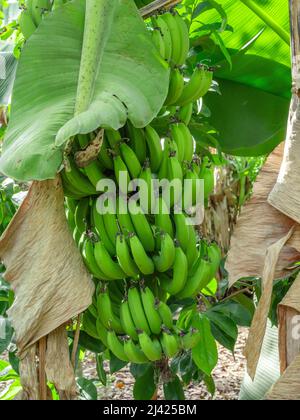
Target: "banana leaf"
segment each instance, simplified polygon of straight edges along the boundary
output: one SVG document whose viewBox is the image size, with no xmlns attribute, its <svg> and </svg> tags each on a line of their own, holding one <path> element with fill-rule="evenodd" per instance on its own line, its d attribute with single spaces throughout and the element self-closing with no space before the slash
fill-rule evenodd
<svg viewBox="0 0 300 420">
<path fill-rule="evenodd" d="M 64 144 L 70 138 L 79 133 L 89 133 L 101 126 L 118 129 L 126 123 L 128 117 L 135 127 L 143 127 L 150 123 L 162 107 L 168 91 L 169 70 L 154 46 L 143 22 L 133 1 L 123 0 L 115 0 L 111 4 L 115 6 L 112 20 L 107 22 L 106 39 L 96 57 L 99 62 L 97 77 L 94 84 L 88 109 L 74 116 L 82 54 L 83 39 L 85 23 L 85 0 L 74 0 L 48 14 L 26 44 L 22 52 L 13 91 L 10 120 L 3 146 L 3 152 L 0 162 L 0 171 L 8 176 L 21 181 L 53 179 L 62 162 Z"/>
<path fill-rule="evenodd" d="M 225 48 L 231 60 L 222 58 L 222 49 L 218 48 L 211 56 L 211 63 L 218 66 L 215 76 L 220 85 L 221 96 L 215 93 L 211 93 L 205 98 L 205 102 L 211 110 L 210 124 L 219 131 L 220 148 L 225 152 L 237 155 L 259 155 L 268 153 L 279 143 L 284 140 L 286 130 L 289 102 L 291 95 L 291 80 L 289 34 L 289 17 L 288 2 L 284 0 L 247 0 L 246 4 L 257 4 L 262 12 L 259 16 L 241 0 L 217 0 L 225 14 L 221 19 L 231 27 L 219 34 L 222 40 L 223 53 Z M 191 28 L 191 35 L 196 43 L 216 22 L 220 21 L 220 11 L 215 8 L 204 9 L 194 21 Z M 201 61 L 207 53 L 199 51 L 196 55 L 197 61 Z M 214 3 L 209 1 L 202 3 Z"/>
</svg>

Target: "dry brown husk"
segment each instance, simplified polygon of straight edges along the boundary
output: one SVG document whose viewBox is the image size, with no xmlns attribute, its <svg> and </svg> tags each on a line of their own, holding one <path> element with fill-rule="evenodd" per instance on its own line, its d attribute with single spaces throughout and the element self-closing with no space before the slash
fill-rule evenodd
<svg viewBox="0 0 300 420">
<path fill-rule="evenodd" d="M 292 103 L 291 109 L 290 122 L 288 128 L 287 139 L 285 145 L 285 149 L 283 158 L 278 178 L 268 198 L 269 203 L 278 210 L 300 224 L 300 141 L 300 104 L 298 99 L 295 105 Z"/>
<path fill-rule="evenodd" d="M 285 372 L 271 389 L 269 393 L 267 394 L 266 399 L 269 400 L 300 400 L 300 354 L 299 354 Z"/>
<path fill-rule="evenodd" d="M 254 380 L 259 359 L 266 330 L 268 315 L 270 309 L 273 287 L 273 280 L 279 255 L 284 245 L 289 239 L 293 232 L 293 227 L 287 235 L 268 248 L 266 256 L 262 279 L 262 284 L 263 288 L 261 297 L 259 303 L 255 312 L 245 350 L 245 355 L 247 359 L 247 368 L 249 376 Z"/>
<path fill-rule="evenodd" d="M 231 287 L 238 280 L 244 277 L 262 276 L 267 249 L 273 244 L 286 235 L 296 222 L 283 214 L 268 203 L 267 199 L 276 181 L 280 167 L 284 150 L 284 144 L 280 144 L 273 152 L 267 160 L 255 184 L 252 197 L 242 210 L 233 233 L 231 241 L 231 246 L 227 259 L 226 268 L 229 274 L 229 283 Z M 289 241 L 283 247 L 279 257 L 275 272 L 274 278 L 280 278 L 290 273 L 286 268 L 300 259 L 300 226 L 297 225 L 293 234 Z"/>
<path fill-rule="evenodd" d="M 287 294 L 278 307 L 279 329 L 279 345 L 280 357 L 281 371 L 284 372 L 288 366 L 292 363 L 295 358 L 300 352 L 300 326 L 300 273 Z"/>
</svg>

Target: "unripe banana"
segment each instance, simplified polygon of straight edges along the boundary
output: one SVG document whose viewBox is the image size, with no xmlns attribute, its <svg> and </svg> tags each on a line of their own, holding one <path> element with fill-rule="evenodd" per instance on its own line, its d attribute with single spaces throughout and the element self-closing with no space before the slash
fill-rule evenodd
<svg viewBox="0 0 300 420">
<path fill-rule="evenodd" d="M 103 168 L 109 170 L 114 170 L 114 166 L 112 157 L 109 151 L 109 145 L 106 136 L 104 136 L 103 141 L 99 155 L 98 154 L 98 159 Z"/>
<path fill-rule="evenodd" d="M 124 350 L 124 345 L 117 336 L 115 332 L 116 331 L 110 330 L 107 335 L 107 342 L 109 350 L 119 359 L 125 362 L 129 362 L 129 360 Z"/>
<path fill-rule="evenodd" d="M 172 239 L 168 233 L 165 233 L 161 234 L 161 248 L 159 256 L 154 256 L 153 259 L 155 266 L 156 270 L 160 272 L 165 272 L 169 270 L 169 269 L 173 267 L 175 259 L 175 247 L 173 239 Z"/>
<path fill-rule="evenodd" d="M 107 130 L 109 129 L 105 130 L 105 134 L 111 149 L 114 151 L 115 151 L 120 142 L 121 142 L 122 138 L 119 131 L 113 130 Z"/>
<path fill-rule="evenodd" d="M 144 248 L 147 252 L 153 252 L 155 248 L 155 241 L 152 229 L 148 221 L 146 216 L 142 211 L 142 209 L 139 210 L 142 212 L 135 214 L 130 214 L 133 225 L 134 225 L 135 231 L 141 242 Z"/>
<path fill-rule="evenodd" d="M 98 265 L 101 270 L 108 278 L 112 278 L 116 280 L 126 279 L 126 275 L 124 272 L 120 267 L 118 263 L 114 261 L 106 249 L 104 245 L 101 241 L 100 241 L 95 244 L 95 258 Z"/>
<path fill-rule="evenodd" d="M 167 206 L 162 197 L 161 197 L 157 200 L 156 204 L 155 219 L 155 224 L 158 229 L 162 232 L 164 232 L 168 234 L 173 240 L 174 236 L 174 231 L 172 221 L 170 217 L 169 210 Z"/>
<path fill-rule="evenodd" d="M 152 24 L 153 22 L 154 29 L 159 29 L 162 35 L 164 43 L 165 49 L 165 54 L 164 56 L 167 61 L 170 61 L 172 54 L 172 41 L 170 31 L 168 26 L 161 16 L 152 19 Z"/>
<path fill-rule="evenodd" d="M 173 321 L 173 316 L 171 311 L 169 307 L 166 303 L 162 301 L 157 301 L 156 304 L 158 311 L 159 314 L 162 320 L 162 322 L 167 328 L 171 330 L 174 328 Z"/>
<path fill-rule="evenodd" d="M 196 232 L 193 225 L 188 225 L 189 235 L 189 245 L 187 249 L 186 255 L 188 263 L 188 267 L 193 267 L 199 255 L 197 247 L 197 237 Z"/>
<path fill-rule="evenodd" d="M 130 246 L 132 255 L 135 262 L 142 274 L 147 275 L 152 275 L 155 269 L 154 264 L 152 260 L 147 254 L 141 242 L 138 237 L 134 234 L 131 234 L 129 237 Z"/>
<path fill-rule="evenodd" d="M 89 198 L 85 198 L 81 200 L 80 200 L 76 208 L 74 216 L 75 223 L 77 228 L 82 235 L 87 229 L 87 224 L 89 216 Z"/>
<path fill-rule="evenodd" d="M 35 32 L 36 28 L 35 22 L 34 22 L 31 14 L 29 10 L 23 10 L 19 17 L 18 21 L 20 28 L 21 31 L 23 35 L 26 40 L 30 38 L 33 33 Z"/>
<path fill-rule="evenodd" d="M 207 199 L 208 199 L 210 195 L 214 190 L 215 181 L 214 176 L 214 169 L 211 165 L 211 167 L 204 165 L 200 172 L 199 178 L 204 180 L 204 198 Z"/>
<path fill-rule="evenodd" d="M 117 215 L 118 223 L 122 232 L 125 236 L 129 235 L 131 233 L 136 233 L 129 212 L 127 202 L 127 197 L 118 197 L 116 201 L 117 207 Z"/>
<path fill-rule="evenodd" d="M 152 362 L 160 360 L 162 357 L 162 352 L 161 347 L 158 341 L 156 340 L 151 340 L 151 339 L 147 333 L 142 331 L 139 331 L 139 342 L 142 350 L 146 357 Z"/>
<path fill-rule="evenodd" d="M 111 242 L 114 246 L 115 248 L 116 244 L 116 240 L 119 233 L 120 233 L 116 215 L 117 214 L 109 212 L 107 213 L 103 213 L 102 217 L 106 232 Z"/>
<path fill-rule="evenodd" d="M 173 270 L 173 278 L 169 281 L 162 276 L 161 277 L 161 285 L 163 289 L 167 291 L 171 295 L 175 295 L 184 289 L 187 279 L 188 271 L 188 267 L 187 258 L 180 246 L 176 246 L 175 259 Z"/>
<path fill-rule="evenodd" d="M 144 130 L 140 129 L 134 127 L 130 121 L 128 121 L 127 126 L 127 133 L 130 140 L 130 144 L 132 147 L 141 164 L 141 165 L 145 163 L 147 152 L 146 142 Z"/>
<path fill-rule="evenodd" d="M 138 178 L 142 168 L 138 158 L 134 151 L 125 143 L 123 141 L 120 145 L 120 150 L 123 160 L 127 167 L 129 172 L 132 179 L 136 179 Z"/>
<path fill-rule="evenodd" d="M 113 311 L 112 303 L 109 294 L 107 290 L 103 290 L 105 291 L 101 291 L 97 298 L 97 306 L 99 317 L 101 321 L 106 328 L 111 328 L 119 334 L 124 334 L 124 330 L 119 319 L 116 316 Z"/>
<path fill-rule="evenodd" d="M 136 287 L 133 287 L 129 289 L 128 294 L 128 302 L 133 321 L 137 329 L 140 329 L 144 331 L 148 334 L 152 333 L 151 332 L 142 303 L 141 297 L 139 291 Z"/>
<path fill-rule="evenodd" d="M 148 358 L 145 355 L 141 349 L 139 345 L 135 344 L 132 339 L 129 339 L 125 341 L 124 345 L 124 349 L 125 353 L 128 358 L 132 363 L 141 364 L 149 362 Z"/>
<path fill-rule="evenodd" d="M 33 18 L 37 26 L 41 23 L 43 15 L 51 10 L 51 1 L 49 0 L 32 0 L 32 3 L 31 10 Z"/>
<path fill-rule="evenodd" d="M 94 195 L 96 194 L 96 190 L 95 188 L 87 178 L 86 176 L 82 174 L 72 159 L 70 159 L 64 172 L 64 175 L 70 184 L 77 190 L 86 195 Z"/>
<path fill-rule="evenodd" d="M 179 299 L 183 299 L 193 297 L 203 289 L 207 286 L 211 279 L 211 264 L 209 261 L 200 258 L 196 268 L 192 276 L 188 277 L 184 290 L 180 292 L 177 296 Z"/>
<path fill-rule="evenodd" d="M 185 86 L 182 94 L 177 103 L 178 106 L 184 106 L 188 104 L 196 101 L 202 97 L 207 93 L 211 86 L 213 77 L 213 73 L 200 64 L 195 70 L 189 82 Z"/>
<path fill-rule="evenodd" d="M 85 263 L 91 274 L 96 278 L 100 280 L 113 280 L 113 278 L 108 276 L 104 274 L 98 265 L 95 258 L 94 253 L 94 246 L 91 240 L 90 239 L 86 239 L 83 246 L 82 255 Z"/>
<path fill-rule="evenodd" d="M 168 173 L 167 177 L 170 182 L 175 181 L 174 185 L 175 187 L 170 188 L 170 206 L 172 207 L 177 204 L 182 200 L 182 190 L 183 174 L 182 167 L 179 161 L 176 156 L 176 153 L 171 152 L 169 156 L 168 163 Z"/>
<path fill-rule="evenodd" d="M 155 298 L 152 292 L 149 287 L 145 287 L 147 288 L 141 288 L 141 294 L 142 302 L 145 314 L 149 324 L 151 332 L 154 334 L 159 334 L 161 331 L 162 322 L 160 317 L 156 309 L 155 300 Z"/>
<path fill-rule="evenodd" d="M 129 306 L 128 299 L 126 298 L 122 303 L 120 307 L 120 318 L 122 326 L 126 334 L 136 341 L 138 341 L 138 335 L 136 331 L 136 327 L 132 318 L 132 317 Z"/>
<path fill-rule="evenodd" d="M 150 213 L 153 211 L 151 210 L 155 208 L 155 194 L 152 175 L 149 159 L 146 159 L 141 172 L 139 176 L 139 179 L 144 180 L 147 185 L 147 190 L 146 192 L 144 188 L 140 188 L 139 194 L 140 198 L 140 202 L 142 207 L 145 212 Z"/>
<path fill-rule="evenodd" d="M 116 252 L 118 261 L 121 268 L 128 277 L 136 278 L 138 276 L 139 272 L 138 268 L 131 256 L 130 253 L 129 248 L 125 239 L 123 235 L 119 234 L 117 238 L 116 248 Z"/>
<path fill-rule="evenodd" d="M 189 231 L 187 221 L 185 215 L 182 213 L 174 213 L 174 216 L 173 216 L 175 224 L 176 229 L 175 234 L 176 239 L 178 240 L 181 247 L 185 253 L 190 245 L 189 240 Z"/>
<path fill-rule="evenodd" d="M 201 333 L 198 331 L 200 330 L 194 329 L 192 328 L 188 333 L 184 334 L 181 335 L 180 340 L 181 344 L 183 349 L 188 350 L 192 349 L 197 346 L 201 338 Z"/>
<path fill-rule="evenodd" d="M 221 261 L 222 257 L 221 251 L 219 247 L 215 242 L 208 247 L 207 252 L 208 257 L 211 263 L 211 278 L 214 278 L 220 266 Z"/>
<path fill-rule="evenodd" d="M 180 34 L 180 44 L 181 50 L 180 48 L 181 53 L 176 64 L 181 67 L 185 62 L 188 56 L 189 51 L 190 47 L 189 32 L 189 30 L 185 21 L 178 13 L 175 13 L 175 16 L 174 16 L 177 26 L 178 33 Z"/>
<path fill-rule="evenodd" d="M 97 209 L 97 200 L 94 200 L 92 210 L 92 219 L 93 225 L 100 239 L 103 243 L 107 251 L 109 252 L 110 256 L 115 256 L 116 252 L 116 250 L 113 242 L 111 241 L 109 236 L 105 228 L 103 217 L 103 215 L 98 212 Z"/>
<path fill-rule="evenodd" d="M 124 194 L 127 194 L 130 180 L 130 178 L 127 167 L 123 160 L 122 160 L 121 156 L 117 155 L 113 157 L 114 165 L 114 170 L 116 179 L 119 186 L 120 191 Z"/>
<path fill-rule="evenodd" d="M 174 104 L 178 101 L 182 94 L 184 87 L 184 78 L 182 74 L 178 68 L 176 68 L 171 70 L 170 81 L 169 89 L 167 97 L 165 101 L 165 106 L 170 106 Z"/>
<path fill-rule="evenodd" d="M 150 160 L 150 164 L 152 172 L 157 173 L 160 167 L 162 160 L 163 155 L 161 143 L 161 140 L 158 134 L 155 130 L 155 129 L 148 125 L 145 129 L 146 141 L 149 151 Z"/>
<path fill-rule="evenodd" d="M 178 154 L 177 152 L 176 156 L 179 161 L 180 162 L 184 162 L 183 161 L 185 157 L 185 153 L 186 139 L 182 131 L 181 126 L 182 128 L 182 123 L 176 123 L 171 125 L 171 135 L 176 144 L 178 149 Z"/>
<path fill-rule="evenodd" d="M 193 102 L 192 102 L 180 108 L 178 116 L 179 116 L 179 120 L 185 124 L 187 126 L 189 125 L 193 114 Z"/>
<path fill-rule="evenodd" d="M 168 358 L 172 358 L 178 353 L 179 349 L 179 345 L 177 337 L 174 335 L 166 328 L 163 332 L 160 340 L 161 340 L 162 347 L 165 354 Z"/>
<path fill-rule="evenodd" d="M 152 32 L 151 31 L 152 41 L 153 43 L 157 49 L 162 58 L 166 59 L 166 52 L 164 40 L 160 29 L 158 28 L 154 28 Z"/>
</svg>

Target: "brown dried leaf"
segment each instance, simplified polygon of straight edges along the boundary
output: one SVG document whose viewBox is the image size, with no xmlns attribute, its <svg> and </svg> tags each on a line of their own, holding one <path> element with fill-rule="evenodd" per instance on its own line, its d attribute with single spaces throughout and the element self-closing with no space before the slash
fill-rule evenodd
<svg viewBox="0 0 300 420">
<path fill-rule="evenodd" d="M 299 354 L 281 377 L 270 390 L 266 397 L 267 400 L 300 400 L 300 374 L 299 376 L 300 368 L 300 354 Z"/>
<path fill-rule="evenodd" d="M 0 240 L 0 259 L 6 267 L 5 278 L 11 284 L 16 296 L 14 303 L 9 312 L 16 335 L 16 341 L 21 357 L 26 350 L 40 339 L 86 309 L 91 304 L 94 286 L 82 260 L 80 253 L 73 240 L 67 224 L 64 209 L 64 198 L 60 178 L 53 180 L 33 183 L 24 201 L 7 229 Z"/>
<path fill-rule="evenodd" d="M 248 363 L 247 368 L 249 376 L 254 379 L 260 355 L 266 328 L 268 315 L 272 298 L 273 282 L 278 258 L 282 248 L 291 236 L 293 232 L 293 227 L 287 235 L 268 248 L 265 263 L 262 280 L 263 282 L 263 288 L 262 295 L 255 313 L 250 330 L 248 339 L 245 350 L 245 355 Z"/>
<path fill-rule="evenodd" d="M 239 279 L 245 277 L 262 276 L 267 249 L 273 244 L 288 233 L 295 222 L 277 210 L 267 202 L 268 196 L 276 181 L 283 154 L 284 145 L 280 144 L 269 157 L 260 174 L 254 186 L 253 196 L 245 206 L 242 211 L 231 239 L 231 246 L 227 259 L 226 268 L 229 274 L 229 285 L 231 286 Z M 275 273 L 275 278 L 279 278 L 289 273 L 285 268 L 300 259 L 300 226 L 297 225 L 295 231 L 290 240 L 286 243 L 281 252 L 279 258 Z"/>
</svg>

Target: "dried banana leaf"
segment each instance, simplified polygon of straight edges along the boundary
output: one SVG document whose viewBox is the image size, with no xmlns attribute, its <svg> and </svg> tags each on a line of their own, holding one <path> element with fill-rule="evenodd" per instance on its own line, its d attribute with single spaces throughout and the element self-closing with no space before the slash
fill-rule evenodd
<svg viewBox="0 0 300 420">
<path fill-rule="evenodd" d="M 300 354 L 299 354 L 281 377 L 276 383 L 266 397 L 267 400 L 300 400 Z"/>
<path fill-rule="evenodd" d="M 80 253 L 73 240 L 66 221 L 64 210 L 64 198 L 60 178 L 53 180 L 33 183 L 27 196 L 7 229 L 0 240 L 0 259 L 6 267 L 5 278 L 11 285 L 15 293 L 15 301 L 9 312 L 16 335 L 16 341 L 20 356 L 24 356 L 25 351 L 40 339 L 65 323 L 73 317 L 82 312 L 91 304 L 94 286 L 82 260 Z"/>
<path fill-rule="evenodd" d="M 249 201 L 244 207 L 238 220 L 231 241 L 231 247 L 227 259 L 226 268 L 229 274 L 229 283 L 231 287 L 239 279 L 245 277 L 262 276 L 265 258 L 268 247 L 287 234 L 295 222 L 277 210 L 268 203 L 267 199 L 276 181 L 278 174 L 284 150 L 284 144 L 280 144 L 269 157 L 260 174 L 255 184 L 252 198 Z M 285 276 L 289 271 L 285 269 L 300 258 L 300 226 L 297 225 L 291 238 L 285 245 L 281 251 L 275 273 L 275 278 L 279 278 Z"/>
</svg>

